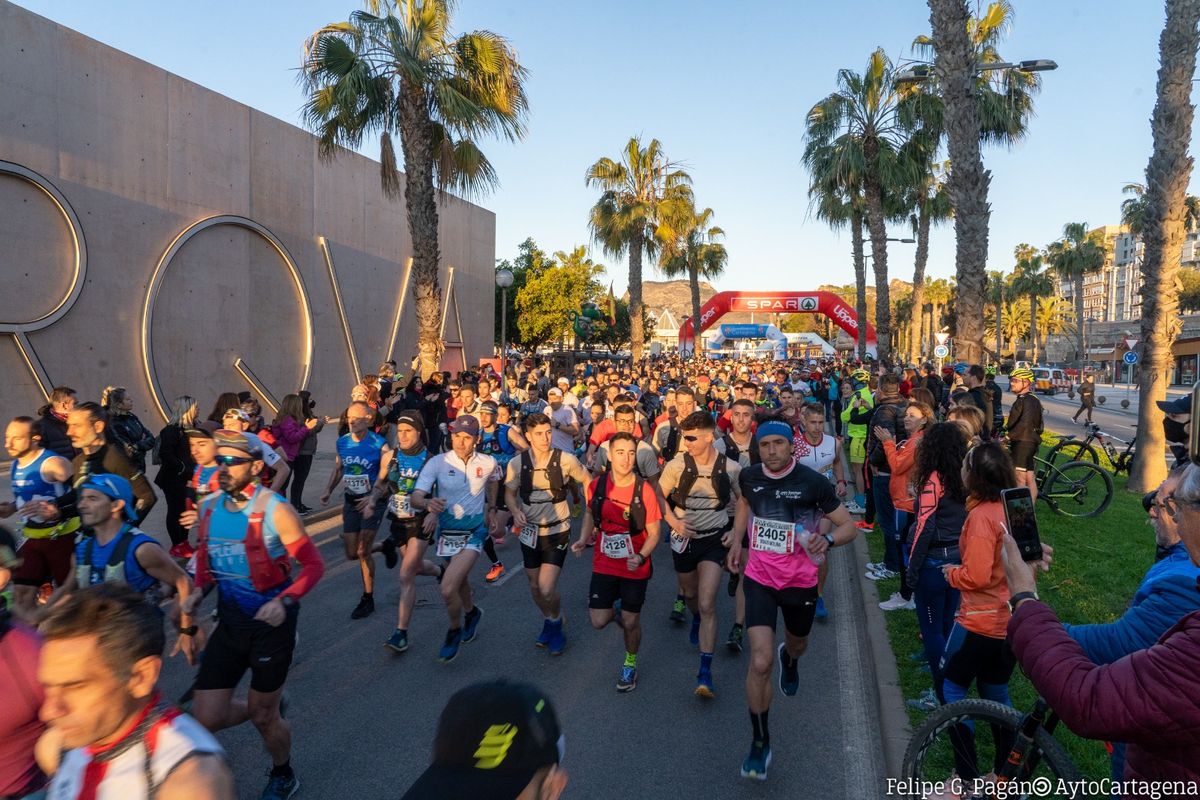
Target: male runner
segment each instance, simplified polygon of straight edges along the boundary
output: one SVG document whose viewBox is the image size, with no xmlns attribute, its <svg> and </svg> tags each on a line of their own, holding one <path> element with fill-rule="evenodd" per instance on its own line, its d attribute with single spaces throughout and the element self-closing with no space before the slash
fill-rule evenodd
<svg viewBox="0 0 1200 800">
<path fill-rule="evenodd" d="M 250 413 L 244 409 L 239 407 L 227 410 L 224 414 L 221 423 L 225 429 L 243 433 L 253 442 L 258 442 L 264 465 L 264 471 L 257 479 L 270 487 L 273 491 L 281 492 L 291 471 L 282 449 L 268 443 L 250 430 L 254 421 Z"/>
<path fill-rule="evenodd" d="M 740 495 L 733 528 L 738 531 L 750 529 L 748 554 L 743 551 L 741 537 L 732 537 L 727 563 L 730 570 L 743 572 L 747 629 L 752 653 L 746 686 L 753 733 L 752 746 L 741 768 L 742 776 L 765 780 L 771 757 L 768 717 L 771 694 L 770 686 L 777 616 L 781 610 L 785 626 L 785 639 L 776 652 L 780 667 L 780 689 L 786 696 L 794 696 L 799 688 L 798 659 L 804 652 L 814 616 L 817 593 L 817 560 L 823 559 L 829 547 L 852 542 L 857 532 L 846 509 L 838 499 L 833 486 L 819 474 L 796 462 L 792 455 L 793 440 L 791 426 L 779 419 L 761 422 L 756 433 L 763 462 L 739 472 Z M 822 514 L 835 528 L 831 534 L 817 535 L 817 521 Z"/>
<path fill-rule="evenodd" d="M 213 732 L 251 721 L 261 735 L 273 764 L 262 800 L 286 800 L 297 792 L 300 784 L 290 764 L 291 729 L 280 713 L 279 705 L 295 645 L 300 599 L 315 586 L 324 573 L 324 565 L 293 506 L 256 480 L 263 468 L 261 443 L 242 432 L 223 430 L 215 432 L 221 491 L 206 498 L 199 507 L 195 587 L 181 611 L 193 616 L 207 586 L 216 584 L 218 624 L 207 645 L 195 683 L 192 712 L 200 723 Z M 233 700 L 233 693 L 248 668 L 252 675 L 246 701 Z M 291 570 L 291 558 L 302 566 L 297 574 Z"/>
<path fill-rule="evenodd" d="M 793 457 L 800 463 L 825 477 L 835 488 L 835 492 L 839 500 L 844 500 L 848 486 L 852 479 L 847 473 L 840 440 L 825 433 L 825 414 L 823 405 L 811 401 L 801 408 L 803 430 L 793 438 Z M 818 619 L 826 619 L 828 614 L 823 597 L 823 590 L 829 567 L 827 559 L 818 565 L 818 594 L 814 615 Z"/>
<path fill-rule="evenodd" d="M 413 507 L 437 516 L 436 555 L 449 560 L 441 581 L 440 591 L 446 607 L 450 625 L 438 659 L 447 664 L 457 656 L 461 644 L 474 641 L 483 610 L 474 604 L 468 576 L 487 537 L 491 521 L 495 514 L 497 485 L 500 479 L 498 467 L 493 457 L 474 451 L 479 432 L 479 420 L 469 415 L 459 415 L 449 426 L 451 450 L 430 457 L 420 473 L 410 500 Z"/>
<path fill-rule="evenodd" d="M 485 400 L 480 405 L 480 416 L 481 434 L 476 448 L 478 452 L 490 455 L 497 461 L 502 475 L 506 474 L 508 464 L 517 454 L 528 450 L 529 446 L 521 432 L 509 424 L 497 422 L 498 406 L 495 401 Z M 495 527 L 489 531 L 489 538 L 485 540 L 484 551 L 493 564 L 484 578 L 489 584 L 498 581 L 505 573 L 505 567 L 495 551 L 496 544 L 503 544 L 506 538 L 508 525 L 511 518 L 504 492 L 499 492 Z"/>
<path fill-rule="evenodd" d="M 1037 493 L 1036 472 L 1034 458 L 1040 445 L 1043 428 L 1043 410 L 1039 399 L 1035 397 L 1032 391 L 1034 376 L 1029 368 L 1017 368 L 1010 375 L 1010 389 L 1015 396 L 1010 408 L 1006 429 L 1006 434 L 1018 482 L 1029 488 L 1032 498 L 1036 501 Z"/>
<path fill-rule="evenodd" d="M 42 446 L 34 419 L 19 415 L 6 426 L 5 443 L 6 451 L 12 460 L 10 474 L 14 501 L 0 503 L 0 517 L 6 518 L 15 513 L 20 513 L 25 541 L 18 550 L 21 563 L 13 571 L 13 603 L 20 616 L 27 618 L 35 611 L 39 587 L 49 582 L 61 587 L 69 577 L 71 556 L 81 520 L 73 513 L 61 513 L 68 503 L 73 503 L 73 494 L 68 497 L 72 472 L 71 462 Z"/>
<path fill-rule="evenodd" d="M 622 404 L 615 409 L 613 420 L 614 432 L 629 432 L 638 442 L 633 469 L 640 476 L 648 480 L 652 486 L 657 486 L 657 480 L 661 470 L 654 448 L 648 443 L 638 438 L 637 430 L 636 413 L 632 405 Z M 609 444 L 611 435 L 595 449 L 593 457 L 593 472 L 599 474 L 608 470 L 611 463 L 611 448 Z"/>
<path fill-rule="evenodd" d="M 182 526 L 190 531 L 197 520 L 196 509 L 201 501 L 209 495 L 220 490 L 218 466 L 216 460 L 216 445 L 213 439 L 213 432 L 207 428 L 188 428 L 185 432 L 192 458 L 196 465 L 185 489 L 185 509 L 178 520 Z M 170 555 L 185 560 L 190 559 L 195 552 L 189 537 L 171 548 Z"/>
<path fill-rule="evenodd" d="M 364 618 L 375 611 L 373 594 L 375 570 L 374 553 L 374 540 L 383 516 L 384 506 L 377 502 L 384 492 L 388 472 L 394 453 L 384 438 L 369 429 L 375 414 L 367 403 L 357 402 L 349 404 L 346 414 L 350 432 L 338 438 L 335 466 L 325 492 L 320 499 L 321 507 L 327 506 L 332 493 L 340 481 L 346 482 L 342 512 L 343 528 L 342 538 L 346 560 L 359 560 L 363 586 L 362 597 L 350 616 L 354 619 Z"/>
<path fill-rule="evenodd" d="M 509 462 L 505 483 L 505 495 L 520 541 L 525 570 L 533 599 L 544 618 L 543 628 L 534 643 L 539 647 L 546 647 L 551 655 L 559 655 L 564 651 L 566 642 L 561 614 L 561 601 L 557 585 L 568 547 L 571 522 L 569 504 L 567 500 L 568 483 L 575 480 L 585 487 L 590 480 L 589 474 L 572 453 L 552 447 L 552 422 L 545 414 L 535 413 L 524 418 L 524 431 L 531 449 Z"/>
<path fill-rule="evenodd" d="M 637 684 L 637 659 L 641 638 L 640 615 L 652 569 L 651 556 L 659 538 L 660 503 L 653 488 L 633 470 L 639 443 L 629 431 L 621 430 L 604 444 L 609 450 L 611 470 L 600 474 L 588 487 L 587 497 L 590 513 L 584 516 L 579 539 L 572 544 L 572 552 L 579 557 L 594 540 L 598 531 L 600 540 L 593 553 L 593 572 L 589 589 L 589 619 L 594 628 L 601 629 L 615 619 L 623 631 L 625 657 L 616 686 L 618 692 L 631 692 Z"/>
<path fill-rule="evenodd" d="M 740 467 L 744 468 L 761 461 L 757 442 L 754 437 L 755 424 L 753 419 L 756 408 L 752 401 L 744 399 L 737 399 L 729 406 L 731 429 L 722 437 L 727 457 L 736 458 Z M 735 573 L 729 573 L 728 593 L 735 598 L 735 622 L 730 631 L 726 641 L 727 650 L 734 653 L 741 653 L 744 640 L 745 602 L 739 575 Z"/>
<path fill-rule="evenodd" d="M 714 448 L 715 422 L 706 411 L 696 411 L 679 421 L 685 451 L 665 465 L 660 480 L 660 488 L 666 500 L 663 516 L 671 531 L 670 539 L 674 565 L 686 604 L 693 614 L 690 641 L 701 648 L 695 695 L 707 698 L 714 697 L 712 667 L 716 636 L 716 596 L 729 543 L 733 537 L 729 507 L 739 497 L 738 478 L 741 467 Z"/>
<path fill-rule="evenodd" d="M 387 485 L 392 493 L 387 505 L 387 515 L 390 521 L 390 536 L 380 545 L 386 560 L 394 565 L 398 547 L 402 557 L 398 576 L 400 591 L 397 627 L 384 645 L 398 654 L 408 649 L 408 629 L 416 597 L 416 575 L 421 574 L 440 578 L 445 569 L 423 558 L 436 530 L 436 517 L 414 508 L 411 499 L 418 478 L 430 455 L 424 443 L 424 421 L 418 411 L 403 411 L 395 419 L 397 450 L 387 472 Z"/>
</svg>

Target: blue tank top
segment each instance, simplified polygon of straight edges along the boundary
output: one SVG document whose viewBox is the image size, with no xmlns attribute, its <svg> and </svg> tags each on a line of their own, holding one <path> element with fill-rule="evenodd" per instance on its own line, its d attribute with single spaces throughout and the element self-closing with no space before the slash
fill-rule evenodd
<svg viewBox="0 0 1200 800">
<path fill-rule="evenodd" d="M 388 478 L 397 488 L 397 494 L 412 495 L 417 479 L 429 456 L 428 451 L 424 449 L 412 455 L 406 454 L 401 450 L 397 450 L 390 466 Z"/>
<path fill-rule="evenodd" d="M 350 432 L 342 436 L 336 442 L 337 452 L 342 464 L 343 478 L 347 494 L 353 496 L 362 496 L 370 491 L 378 475 L 382 457 L 382 452 L 386 442 L 383 437 L 369 430 L 360 441 L 356 442 Z"/>
<path fill-rule="evenodd" d="M 11 463 L 11 484 L 18 511 L 27 503 L 44 500 L 53 500 L 65 494 L 67 487 L 65 483 L 54 483 L 45 479 L 41 471 L 46 460 L 57 455 L 45 448 L 30 464 L 20 467 L 16 458 Z M 46 527 L 51 524 L 36 516 L 27 518 L 26 522 L 34 527 Z"/>
<path fill-rule="evenodd" d="M 269 496 L 265 503 L 262 527 L 262 537 L 269 556 L 273 559 L 286 555 L 286 550 L 273 523 L 274 509 L 282 499 L 278 494 L 260 486 L 251 500 L 239 512 L 226 509 L 225 493 L 214 493 L 205 502 L 205 511 L 210 504 L 214 507 L 209 521 L 208 542 L 210 570 L 218 585 L 220 605 L 234 608 L 252 618 L 259 608 L 279 594 L 292 583 L 290 579 L 264 593 L 257 591 L 252 582 L 244 544 L 250 517 L 259 494 L 266 491 Z"/>
<path fill-rule="evenodd" d="M 481 431 L 479 444 L 476 451 L 492 455 L 502 469 L 506 470 L 509 462 L 516 454 L 516 450 L 509 437 L 509 426 L 505 424 L 497 424 L 495 430 L 490 433 Z"/>
<path fill-rule="evenodd" d="M 158 583 L 157 579 L 147 573 L 136 560 L 136 550 L 145 543 L 151 543 L 158 546 L 156 541 L 136 527 L 126 526 L 106 545 L 101 546 L 94 536 L 82 536 L 76 544 L 75 549 L 76 564 L 90 566 L 89 585 L 96 585 L 104 582 L 106 568 L 115 549 L 127 530 L 131 532 L 133 538 L 128 547 L 124 561 L 125 582 L 136 591 L 141 592 L 150 588 Z M 89 540 L 92 551 L 90 563 L 86 560 Z"/>
</svg>

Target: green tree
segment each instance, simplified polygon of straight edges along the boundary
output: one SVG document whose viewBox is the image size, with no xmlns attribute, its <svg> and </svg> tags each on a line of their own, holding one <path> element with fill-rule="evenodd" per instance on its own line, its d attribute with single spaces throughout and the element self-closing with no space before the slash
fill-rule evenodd
<svg viewBox="0 0 1200 800">
<path fill-rule="evenodd" d="M 538 247 L 533 238 L 529 237 L 518 246 L 518 253 L 514 258 L 497 261 L 496 270 L 507 269 L 511 271 L 514 277 L 513 283 L 507 292 L 508 307 L 506 315 L 501 313 L 501 306 L 503 295 L 499 287 L 495 287 L 495 307 L 494 316 L 495 332 L 494 339 L 497 346 L 501 344 L 500 329 L 502 318 L 507 322 L 507 341 L 519 347 L 527 346 L 522 340 L 518 325 L 518 316 L 515 305 L 516 297 L 530 275 L 536 275 L 555 265 L 554 260 Z"/>
<path fill-rule="evenodd" d="M 996 359 L 999 361 L 1003 343 L 1001 333 L 1003 322 L 1003 314 L 1010 289 L 1007 278 L 1001 270 L 994 270 L 988 272 L 987 297 L 987 302 L 992 309 L 993 315 L 997 317 L 999 324 L 994 326 L 996 348 L 995 349 Z"/>
<path fill-rule="evenodd" d="M 1001 339 L 1009 344 L 1007 348 L 1015 358 L 1017 341 L 1025 337 L 1029 330 L 1029 316 L 1030 310 L 1028 305 L 1018 300 L 1011 300 L 1006 302 L 999 315 Z M 988 335 L 996 335 L 997 314 L 993 308 L 987 315 L 985 328 Z"/>
<path fill-rule="evenodd" d="M 1184 312 L 1200 310 L 1200 270 L 1188 267 L 1179 269 L 1179 275 L 1181 290 L 1179 300 L 1180 310 Z"/>
<path fill-rule="evenodd" d="M 605 329 L 597 338 L 597 342 L 607 348 L 611 354 L 631 345 L 632 331 L 629 302 L 620 298 L 616 302 L 615 326 Z M 653 336 L 654 322 L 648 310 L 643 307 L 642 326 L 643 339 Z"/>
<path fill-rule="evenodd" d="M 891 329 L 887 250 L 887 196 L 910 180 L 910 165 L 899 153 L 910 133 L 899 110 L 903 93 L 896 87 L 893 64 L 880 47 L 871 54 L 863 74 L 844 68 L 838 72 L 837 90 L 813 106 L 806 118 L 806 157 L 810 150 L 837 146 L 843 158 L 853 162 L 845 171 L 861 177 L 865 217 L 872 245 L 872 264 L 876 286 L 875 321 L 880 361 L 890 362 Z"/>
<path fill-rule="evenodd" d="M 1064 298 L 1056 296 L 1044 296 L 1038 299 L 1035 319 L 1037 327 L 1043 337 L 1043 341 L 1047 341 L 1049 336 L 1067 334 L 1078 331 L 1075 322 L 1075 312 L 1070 303 Z"/>
<path fill-rule="evenodd" d="M 934 334 L 942 330 L 944 326 L 943 314 L 953 295 L 951 284 L 947 279 L 938 279 L 926 285 L 926 298 L 931 305 L 930 324 L 930 340 L 934 339 Z"/>
<path fill-rule="evenodd" d="M 524 135 L 527 104 L 524 86 L 526 72 L 508 41 L 486 29 L 453 36 L 450 32 L 452 4 L 449 0 L 366 0 L 366 10 L 352 12 L 348 22 L 331 23 L 314 32 L 306 42 L 300 75 L 308 95 L 303 112 L 306 124 L 317 133 L 320 156 L 330 160 L 343 148 L 357 148 L 367 135 L 380 135 L 381 185 L 387 198 L 404 198 L 412 247 L 412 275 L 421 374 L 426 378 L 438 369 L 442 350 L 437 197 L 440 191 L 451 189 L 471 195 L 496 185 L 497 174 L 476 143 L 482 137 L 497 135 L 514 141 Z M 404 160 L 403 189 L 392 140 L 398 134 Z"/>
<path fill-rule="evenodd" d="M 1127 226 L 1135 237 L 1140 239 L 1145 226 L 1147 198 L 1145 185 L 1140 183 L 1128 183 L 1122 189 L 1123 193 L 1131 196 L 1124 200 L 1121 205 L 1121 221 L 1123 225 Z M 1185 214 L 1185 230 L 1192 230 L 1200 221 L 1200 198 L 1191 195 L 1187 195 L 1184 202 Z"/>
<path fill-rule="evenodd" d="M 515 302 L 520 340 L 523 345 L 533 350 L 561 337 L 573 336 L 571 314 L 578 313 L 583 302 L 597 300 L 603 291 L 598 278 L 604 274 L 604 268 L 587 258 L 585 248 L 579 247 L 569 253 L 559 252 L 555 254 L 556 261 L 541 271 L 528 273 L 524 286 L 517 294 Z"/>
<path fill-rule="evenodd" d="M 1103 268 L 1106 254 L 1103 234 L 1097 230 L 1089 233 L 1087 223 L 1068 223 L 1064 226 L 1062 238 L 1048 245 L 1046 249 L 1048 259 L 1058 277 L 1072 280 L 1076 315 L 1076 350 L 1078 359 L 1085 360 L 1083 341 L 1084 302 L 1083 283 L 1085 275 Z"/>
<path fill-rule="evenodd" d="M 678 216 L 667 220 L 659 236 L 663 241 L 660 259 L 660 270 L 668 277 L 674 278 L 685 274 L 689 282 L 692 313 L 692 320 L 699 320 L 701 304 L 699 278 L 715 279 L 723 273 L 728 261 L 728 256 L 725 246 L 718 241 L 724 238 L 724 230 L 712 224 L 714 213 L 710 207 L 697 212 L 690 204 L 680 204 Z M 697 361 L 706 358 L 701 347 L 693 347 L 693 356 Z"/>
<path fill-rule="evenodd" d="M 945 177 L 949 170 L 949 161 L 938 164 L 927 158 L 923 148 L 909 148 L 910 157 L 915 159 L 914 180 L 903 190 L 905 203 L 911 210 L 910 221 L 916 242 L 914 262 L 913 292 L 912 305 L 918 312 L 911 315 L 909 339 L 909 359 L 915 362 L 922 358 L 928 343 L 922 341 L 921 325 L 925 303 L 925 273 L 928 259 L 930 227 L 949 220 L 953 215 L 945 182 Z"/>
<path fill-rule="evenodd" d="M 1032 346 L 1032 363 L 1038 363 L 1038 330 L 1037 307 L 1040 299 L 1051 296 L 1055 290 L 1054 277 L 1052 273 L 1044 269 L 1044 257 L 1037 249 L 1026 243 L 1021 243 L 1014 250 L 1016 265 L 1014 272 L 1014 291 L 1018 294 L 1026 296 L 1029 301 L 1029 312 L 1026 318 L 1031 321 L 1031 329 L 1030 342 Z"/>
<path fill-rule="evenodd" d="M 639 137 L 631 137 L 619 159 L 601 158 L 588 168 L 585 178 L 587 186 L 601 189 L 602 194 L 590 211 L 589 228 L 594 239 L 606 254 L 616 257 L 628 253 L 628 290 L 632 318 L 643 318 L 642 281 L 643 256 L 656 256 L 660 243 L 658 230 L 664 218 L 679 214 L 680 208 L 692 205 L 691 178 L 678 164 L 668 159 L 659 141 L 653 138 L 644 148 Z M 644 329 L 636 325 L 631 332 L 631 353 L 634 363 L 642 359 L 645 337 Z"/>
<path fill-rule="evenodd" d="M 1139 397 L 1138 447 L 1127 486 L 1132 491 L 1145 492 L 1157 486 L 1165 475 L 1165 442 L 1161 423 L 1163 414 L 1154 401 L 1164 398 L 1174 360 L 1172 349 L 1180 328 L 1177 311 L 1179 299 L 1179 256 L 1185 236 L 1186 199 L 1193 163 L 1189 151 L 1195 107 L 1190 99 L 1200 37 L 1200 0 L 1166 0 L 1166 22 L 1160 38 L 1160 66 L 1157 78 L 1156 102 L 1151 117 L 1153 148 L 1146 171 L 1145 215 L 1142 236 L 1144 245 L 1141 332 L 1143 343 Z"/>
</svg>

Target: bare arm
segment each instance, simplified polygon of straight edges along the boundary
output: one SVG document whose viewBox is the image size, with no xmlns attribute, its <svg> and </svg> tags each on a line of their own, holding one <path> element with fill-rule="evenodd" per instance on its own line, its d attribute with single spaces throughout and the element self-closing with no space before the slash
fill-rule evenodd
<svg viewBox="0 0 1200 800">
<path fill-rule="evenodd" d="M 235 800 L 236 795 L 232 773 L 222 756 L 214 754 L 199 754 L 188 757 L 177 765 L 159 787 L 156 796 L 160 800 Z"/>
<path fill-rule="evenodd" d="M 279 448 L 274 448 L 276 454 L 281 457 L 276 467 L 276 471 L 272 482 L 271 489 L 279 493 L 286 482 L 292 470 L 282 452 Z"/>
</svg>

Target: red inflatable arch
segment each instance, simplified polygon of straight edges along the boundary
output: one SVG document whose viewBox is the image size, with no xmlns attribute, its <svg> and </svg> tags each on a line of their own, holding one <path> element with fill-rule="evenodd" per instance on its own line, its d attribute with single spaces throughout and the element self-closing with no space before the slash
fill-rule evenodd
<svg viewBox="0 0 1200 800">
<path fill-rule="evenodd" d="M 727 291 L 718 293 L 701 306 L 699 332 L 702 333 L 728 312 L 785 313 L 812 313 L 825 315 L 850 336 L 857 341 L 859 323 L 854 309 L 837 295 L 824 291 L 802 292 L 736 292 Z M 679 330 L 679 348 L 690 350 L 693 336 L 692 321 L 687 318 Z M 877 338 L 875 330 L 869 323 L 865 323 L 867 351 L 872 357 L 876 355 Z"/>
</svg>

